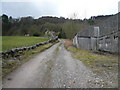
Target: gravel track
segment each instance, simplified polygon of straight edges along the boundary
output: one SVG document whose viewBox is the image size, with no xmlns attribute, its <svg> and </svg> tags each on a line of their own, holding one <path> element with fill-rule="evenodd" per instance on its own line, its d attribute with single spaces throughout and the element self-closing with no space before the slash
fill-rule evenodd
<svg viewBox="0 0 120 90">
<path fill-rule="evenodd" d="M 56 44 L 50 48 L 39 54 L 27 62 L 25 63 L 13 72 L 11 73 L 3 79 L 3 88 L 90 88 L 92 87 L 97 88 L 104 87 L 101 85 L 97 83 L 102 81 L 100 80 L 102 79 L 98 78 L 96 80 L 95 76 L 90 69 L 89 69 L 79 60 L 72 58 L 71 53 L 64 48 L 64 41 L 60 41 L 60 42 Z"/>
</svg>

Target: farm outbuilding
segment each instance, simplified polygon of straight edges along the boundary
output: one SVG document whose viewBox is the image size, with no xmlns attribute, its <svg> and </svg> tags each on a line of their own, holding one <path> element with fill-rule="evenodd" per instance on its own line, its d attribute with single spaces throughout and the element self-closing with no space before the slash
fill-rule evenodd
<svg viewBox="0 0 120 90">
<path fill-rule="evenodd" d="M 120 29 L 118 29 L 118 14 L 117 14 L 113 16 L 111 16 L 111 17 L 96 25 L 92 26 L 91 27 L 87 29 L 82 31 L 83 32 L 78 32 L 75 36 L 73 40 L 73 43 L 77 48 L 89 50 L 98 50 L 112 52 L 118 52 L 118 48 L 119 50 L 118 46 L 120 45 L 118 45 Z"/>
</svg>

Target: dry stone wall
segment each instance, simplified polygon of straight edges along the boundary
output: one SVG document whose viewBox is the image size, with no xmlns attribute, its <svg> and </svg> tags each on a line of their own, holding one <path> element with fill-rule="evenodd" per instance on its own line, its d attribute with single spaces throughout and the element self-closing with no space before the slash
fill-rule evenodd
<svg viewBox="0 0 120 90">
<path fill-rule="evenodd" d="M 1 53 L 0 52 L 0 56 L 4 59 L 11 57 L 17 57 L 21 54 L 23 53 L 21 52 L 32 50 L 42 45 L 48 44 L 49 43 L 54 42 L 58 39 L 57 35 L 56 37 L 47 41 L 45 41 L 40 43 L 34 44 L 36 45 L 26 47 L 14 48 L 10 50 L 5 51 Z"/>
</svg>

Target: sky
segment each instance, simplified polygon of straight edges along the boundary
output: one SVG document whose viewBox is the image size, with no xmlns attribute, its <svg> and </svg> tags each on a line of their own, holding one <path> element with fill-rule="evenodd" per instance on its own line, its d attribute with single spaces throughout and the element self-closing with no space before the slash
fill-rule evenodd
<svg viewBox="0 0 120 90">
<path fill-rule="evenodd" d="M 79 19 L 90 18 L 91 16 L 104 15 L 116 14 L 118 11 L 118 4 L 119 0 L 1 0 L 0 4 L 0 8 L 2 11 L 2 12 L 0 11 L 0 14 L 6 14 L 15 18 L 30 16 L 37 18 L 43 16 L 53 16 L 69 18 L 74 18 Z"/>
</svg>

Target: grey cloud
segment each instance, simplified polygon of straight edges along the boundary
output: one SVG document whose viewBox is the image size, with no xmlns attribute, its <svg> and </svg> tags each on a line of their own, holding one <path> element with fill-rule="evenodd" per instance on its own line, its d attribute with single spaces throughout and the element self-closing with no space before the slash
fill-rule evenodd
<svg viewBox="0 0 120 90">
<path fill-rule="evenodd" d="M 39 7 L 35 7 L 33 3 L 31 2 L 2 2 L 2 13 L 4 13 L 11 16 L 16 17 L 28 16 L 39 17 L 43 15 L 58 15 L 58 14 L 56 6 L 48 2 L 40 3 L 40 6 Z"/>
</svg>

